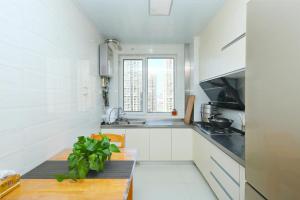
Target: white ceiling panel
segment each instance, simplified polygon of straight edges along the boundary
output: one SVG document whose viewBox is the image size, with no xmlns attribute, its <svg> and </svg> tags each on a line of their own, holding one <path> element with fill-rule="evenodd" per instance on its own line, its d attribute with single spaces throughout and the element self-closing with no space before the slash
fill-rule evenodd
<svg viewBox="0 0 300 200">
<path fill-rule="evenodd" d="M 170 15 L 166 16 L 153 16 L 149 15 L 149 0 L 76 0 L 79 6 L 85 13 L 96 25 L 100 33 L 101 33 L 107 38 L 117 38 L 123 43 L 142 43 L 146 44 L 153 43 L 179 43 L 190 42 L 194 36 L 198 34 L 205 26 L 211 18 L 223 4 L 224 0 L 173 0 L 172 3 Z M 167 6 L 162 6 L 161 10 L 165 11 Z M 167 2 L 170 0 L 160 0 Z"/>
<path fill-rule="evenodd" d="M 171 11 L 172 4 L 172 0 L 149 0 L 149 14 L 152 16 L 169 16 Z"/>
</svg>

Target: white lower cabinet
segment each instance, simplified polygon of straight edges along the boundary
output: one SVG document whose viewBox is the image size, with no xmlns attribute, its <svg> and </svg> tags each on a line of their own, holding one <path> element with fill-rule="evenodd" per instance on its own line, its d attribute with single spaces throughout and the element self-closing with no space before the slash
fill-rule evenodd
<svg viewBox="0 0 300 200">
<path fill-rule="evenodd" d="M 222 151 L 213 144 L 211 143 L 201 135 L 195 131 L 194 134 L 194 161 L 197 166 L 204 176 L 212 189 L 215 193 L 218 199 L 240 200 L 244 200 L 244 186 L 245 182 L 244 180 L 245 174 L 240 170 L 244 168 Z"/>
<path fill-rule="evenodd" d="M 126 129 L 126 147 L 129 148 L 136 149 L 137 151 L 137 160 L 141 161 L 145 161 L 149 160 L 149 142 L 150 138 L 149 133 L 149 129 Z"/>
<path fill-rule="evenodd" d="M 240 166 L 240 200 L 244 200 L 245 198 L 245 186 L 246 182 L 245 175 L 245 168 L 242 166 Z"/>
<path fill-rule="evenodd" d="M 189 128 L 145 128 L 133 129 L 102 129 L 102 133 L 109 133 L 126 134 L 126 147 L 129 148 L 136 149 L 138 153 L 137 160 L 142 161 L 172 161 L 170 160 L 178 161 L 193 160 L 216 195 L 219 199 L 240 200 L 245 200 L 245 168 L 243 167 L 200 134 L 197 132 Z"/>
<path fill-rule="evenodd" d="M 155 161 L 170 161 L 171 159 L 172 144 L 171 135 L 171 129 L 165 128 L 151 128 L 150 131 L 150 160 Z"/>
<path fill-rule="evenodd" d="M 103 134 L 107 133 L 120 134 L 125 134 L 125 129 L 101 129 L 101 133 L 105 133 Z"/>
<path fill-rule="evenodd" d="M 129 148 L 136 149 L 138 153 L 137 160 L 141 161 L 145 161 L 149 160 L 154 161 L 172 161 L 170 160 L 179 161 L 193 160 L 193 130 L 189 128 L 173 128 L 175 129 L 167 128 L 139 128 L 117 129 L 111 128 L 113 129 L 101 129 L 101 133 L 105 133 L 126 134 L 126 147 Z"/>
<path fill-rule="evenodd" d="M 218 184 L 213 187 L 214 190 L 219 189 L 222 191 L 222 195 L 223 197 L 223 193 L 229 199 L 239 199 L 239 182 L 238 182 L 232 178 L 232 175 L 227 172 L 221 165 L 214 160 L 211 160 L 211 166 L 210 173 L 211 179 L 212 179 Z"/>
<path fill-rule="evenodd" d="M 206 178 L 209 176 L 209 153 L 207 152 L 208 148 L 208 141 L 200 135 L 195 131 L 194 130 L 193 139 L 193 159 L 196 165 L 200 170 L 203 176 Z"/>
<path fill-rule="evenodd" d="M 193 148 L 193 130 L 191 129 L 182 128 L 178 128 L 176 129 L 172 129 L 172 160 L 184 161 L 185 160 L 193 160 L 193 152 L 192 154 Z"/>
</svg>

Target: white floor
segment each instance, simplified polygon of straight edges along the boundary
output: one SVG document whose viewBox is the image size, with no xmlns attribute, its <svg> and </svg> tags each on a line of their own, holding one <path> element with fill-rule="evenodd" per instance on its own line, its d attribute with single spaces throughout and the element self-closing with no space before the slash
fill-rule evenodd
<svg viewBox="0 0 300 200">
<path fill-rule="evenodd" d="M 178 164 L 152 163 L 141 163 L 136 166 L 136 169 L 134 179 L 134 199 L 137 200 L 203 200 L 207 200 L 216 199 L 213 193 L 200 173 L 195 166 L 191 163 Z"/>
</svg>

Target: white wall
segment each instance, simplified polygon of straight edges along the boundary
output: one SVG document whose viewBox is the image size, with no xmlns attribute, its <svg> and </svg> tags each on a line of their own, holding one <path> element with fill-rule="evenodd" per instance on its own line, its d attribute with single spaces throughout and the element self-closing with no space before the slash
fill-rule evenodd
<svg viewBox="0 0 300 200">
<path fill-rule="evenodd" d="M 175 106 L 178 112 L 177 118 L 183 118 L 185 110 L 184 109 L 185 105 L 184 76 L 184 44 L 155 44 L 151 45 L 143 44 L 122 44 L 122 51 L 115 52 L 114 59 L 114 69 L 113 76 L 111 80 L 110 89 L 110 106 L 114 107 L 118 107 L 122 105 L 122 102 L 120 102 L 119 85 L 119 79 L 120 81 L 119 72 L 120 72 L 119 57 L 121 55 L 176 55 L 176 67 L 175 90 Z M 163 117 L 156 114 L 155 115 L 141 116 L 135 116 L 138 117 L 150 117 L 148 118 Z M 171 114 L 166 118 L 172 118 Z"/>
<path fill-rule="evenodd" d="M 74 4 L 71 0 L 28 0 L 24 1 L 14 0 L 0 1 L 0 139 L 0 169 L 14 169 L 22 173 L 26 172 L 72 143 L 78 135 L 86 135 L 99 130 L 99 124 L 102 111 L 102 101 L 100 97 L 100 93 L 98 70 L 98 45 L 101 39 L 96 29 Z"/>
</svg>

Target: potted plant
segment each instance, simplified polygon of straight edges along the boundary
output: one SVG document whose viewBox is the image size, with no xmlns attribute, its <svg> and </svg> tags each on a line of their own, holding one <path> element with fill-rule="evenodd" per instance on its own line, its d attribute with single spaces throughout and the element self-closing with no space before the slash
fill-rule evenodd
<svg viewBox="0 0 300 200">
<path fill-rule="evenodd" d="M 111 144 L 109 138 L 103 135 L 101 140 L 96 140 L 89 137 L 80 136 L 77 141 L 73 146 L 72 153 L 68 156 L 69 172 L 65 174 L 56 175 L 56 180 L 60 182 L 66 179 L 70 179 L 74 180 L 86 178 L 87 175 L 90 170 L 95 170 L 93 171 L 99 172 L 103 171 L 106 160 L 110 160 L 112 152 L 120 152 L 119 148 L 115 144 Z"/>
</svg>

